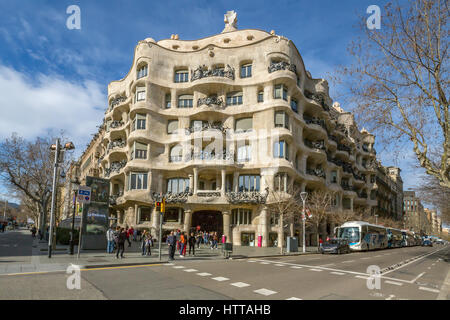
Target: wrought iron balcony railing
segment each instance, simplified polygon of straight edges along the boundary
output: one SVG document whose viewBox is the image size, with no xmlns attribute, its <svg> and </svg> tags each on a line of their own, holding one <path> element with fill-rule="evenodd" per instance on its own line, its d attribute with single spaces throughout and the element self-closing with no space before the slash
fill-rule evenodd
<svg viewBox="0 0 450 320">
<path fill-rule="evenodd" d="M 284 61 L 279 61 L 281 62 L 271 63 L 268 68 L 268 72 L 270 73 L 281 70 L 288 70 L 293 72 L 296 73 L 296 67 L 295 65 Z"/>
<path fill-rule="evenodd" d="M 109 111 L 113 110 L 115 106 L 116 106 L 125 101 L 126 101 L 127 97 L 125 96 L 120 96 L 112 100 L 110 106 Z"/>
<path fill-rule="evenodd" d="M 234 80 L 235 76 L 235 73 L 234 68 L 227 64 L 226 68 L 217 68 L 210 70 L 205 66 L 207 65 L 199 66 L 198 68 L 191 71 L 191 82 L 192 82 L 199 79 L 207 77 L 225 77 Z"/>
<path fill-rule="evenodd" d="M 307 169 L 306 172 L 307 174 L 312 175 L 326 179 L 326 175 L 324 171 L 322 170 L 324 169 L 315 168 L 317 169 Z"/>
<path fill-rule="evenodd" d="M 114 140 L 109 143 L 107 149 L 107 153 L 114 148 L 121 148 L 125 147 L 126 143 L 121 139 L 117 139 L 119 140 Z"/>
<path fill-rule="evenodd" d="M 126 160 L 122 160 L 120 161 L 116 161 L 111 163 L 109 168 L 105 168 L 105 177 L 109 177 L 112 172 L 120 172 L 121 169 L 126 166 L 127 161 Z"/>
<path fill-rule="evenodd" d="M 351 148 L 347 146 L 342 144 L 338 144 L 337 147 L 337 149 L 341 151 L 345 151 L 349 153 L 350 154 L 351 152 Z"/>
<path fill-rule="evenodd" d="M 307 90 L 305 90 L 304 93 L 305 97 L 314 101 L 320 105 L 321 105 L 324 110 L 326 111 L 330 111 L 330 107 L 326 104 L 325 99 L 325 97 L 323 93 L 313 93 Z"/>
<path fill-rule="evenodd" d="M 265 188 L 265 192 L 253 191 L 245 192 L 228 192 L 227 191 L 226 196 L 228 200 L 231 204 L 242 204 L 246 203 L 251 204 L 265 204 L 269 193 L 269 188 Z"/>
<path fill-rule="evenodd" d="M 211 97 L 200 98 L 198 99 L 197 106 L 206 105 L 209 107 L 214 106 L 219 106 L 223 107 L 224 106 L 224 102 L 222 98 L 220 97 L 215 96 L 211 96 Z"/>
<path fill-rule="evenodd" d="M 209 130 L 221 130 L 224 135 L 229 128 L 222 126 L 224 125 L 220 122 L 216 122 L 212 123 L 207 122 L 209 123 L 203 123 L 202 126 L 192 126 L 188 128 L 184 129 L 186 130 L 186 134 L 190 134 L 194 132 L 197 132 Z"/>
<path fill-rule="evenodd" d="M 112 121 L 109 127 L 115 129 L 113 128 L 118 128 L 123 126 L 124 124 L 125 123 L 121 120 L 117 121 L 117 120 L 113 121 Z"/>
<path fill-rule="evenodd" d="M 326 130 L 327 130 L 324 120 L 319 118 L 313 117 L 304 116 L 304 121 L 308 124 L 314 124 L 318 125 L 322 127 Z"/>
<path fill-rule="evenodd" d="M 311 141 L 307 139 L 304 139 L 304 144 L 308 147 L 312 149 L 326 150 L 324 142 L 324 140 L 316 141 Z"/>
<path fill-rule="evenodd" d="M 190 189 L 189 191 L 178 193 L 174 193 L 168 192 L 164 194 L 161 195 L 160 193 L 154 192 L 151 193 L 151 198 L 152 196 L 153 201 L 162 201 L 162 198 L 164 198 L 166 203 L 186 203 L 188 199 L 188 196 L 192 196 L 192 193 Z"/>
</svg>

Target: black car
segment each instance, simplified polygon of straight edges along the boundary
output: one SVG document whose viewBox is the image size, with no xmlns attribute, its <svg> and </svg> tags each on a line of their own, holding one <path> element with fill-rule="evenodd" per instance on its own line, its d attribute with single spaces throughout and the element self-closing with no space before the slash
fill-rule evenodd
<svg viewBox="0 0 450 320">
<path fill-rule="evenodd" d="M 320 251 L 322 254 L 327 253 L 335 253 L 339 254 L 344 253 L 348 253 L 351 251 L 349 245 L 348 240 L 344 239 L 339 239 L 335 238 L 337 239 L 331 239 L 328 241 L 324 242 L 321 248 L 320 247 Z"/>
</svg>

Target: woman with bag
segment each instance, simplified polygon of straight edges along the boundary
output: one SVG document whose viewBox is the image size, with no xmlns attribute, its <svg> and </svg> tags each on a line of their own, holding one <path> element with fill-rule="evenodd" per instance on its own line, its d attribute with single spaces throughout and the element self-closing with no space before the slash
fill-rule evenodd
<svg viewBox="0 0 450 320">
<path fill-rule="evenodd" d="M 147 256 L 151 256 L 152 237 L 150 233 L 151 232 L 147 232 L 145 238 L 145 251 Z"/>
<path fill-rule="evenodd" d="M 140 243 L 142 251 L 142 255 L 145 255 L 146 248 L 146 244 L 147 230 L 144 230 L 141 237 L 141 243 Z"/>
</svg>

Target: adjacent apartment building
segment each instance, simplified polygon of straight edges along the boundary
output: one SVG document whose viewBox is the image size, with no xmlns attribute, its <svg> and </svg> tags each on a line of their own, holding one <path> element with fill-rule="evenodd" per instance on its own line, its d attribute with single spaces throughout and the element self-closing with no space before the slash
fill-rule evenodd
<svg viewBox="0 0 450 320">
<path fill-rule="evenodd" d="M 219 232 L 235 245 L 265 246 L 280 246 L 284 232 L 277 217 L 270 214 L 266 205 L 272 201 L 271 191 L 286 192 L 292 185 L 309 193 L 319 188 L 335 191 L 334 210 L 371 210 L 378 204 L 373 192 L 376 167 L 375 137 L 366 130 L 359 130 L 352 114 L 344 110 L 330 98 L 327 80 L 312 78 L 293 42 L 275 33 L 252 29 L 238 30 L 236 26 L 236 13 L 228 12 L 225 16 L 225 29 L 219 34 L 196 40 L 180 40 L 177 34 L 168 39 L 157 41 L 151 38 L 140 41 L 135 49 L 132 66 L 125 78 L 108 84 L 108 105 L 102 126 L 77 165 L 81 180 L 86 174 L 111 179 L 111 215 L 116 217 L 119 225 L 150 229 L 154 234 L 158 230 L 160 216 L 153 204 L 164 196 L 167 202 L 163 228 L 165 232 L 175 229 L 189 231 L 193 228 Z M 318 232 L 327 233 L 334 226 L 326 226 Z M 390 202 L 395 208 L 398 204 L 397 198 Z M 315 237 L 310 237 L 312 245 Z"/>
<path fill-rule="evenodd" d="M 424 208 L 419 198 L 415 196 L 415 191 L 404 191 L 404 222 L 405 228 L 420 234 L 430 234 L 431 230 L 431 224 L 426 213 Z"/>
<path fill-rule="evenodd" d="M 378 216 L 388 218 L 395 220 L 402 220 L 403 216 L 403 182 L 400 174 L 401 170 L 400 168 L 391 166 L 387 167 L 384 166 L 377 160 L 377 169 L 375 181 L 376 181 L 376 190 L 374 191 L 376 195 L 377 205 L 374 209 L 375 212 Z M 373 175 L 370 179 L 374 179 Z"/>
</svg>

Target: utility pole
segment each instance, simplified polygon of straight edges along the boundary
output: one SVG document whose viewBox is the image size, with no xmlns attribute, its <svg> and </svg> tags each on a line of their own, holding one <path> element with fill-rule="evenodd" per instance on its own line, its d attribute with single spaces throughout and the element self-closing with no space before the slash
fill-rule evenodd
<svg viewBox="0 0 450 320">
<path fill-rule="evenodd" d="M 303 215 L 302 219 L 303 225 L 303 253 L 306 253 L 306 244 L 305 242 L 306 238 L 305 231 L 306 213 L 305 208 L 305 204 L 307 197 L 308 194 L 305 192 L 301 192 L 300 194 L 303 204 Z"/>
<path fill-rule="evenodd" d="M 54 213 L 55 209 L 56 193 L 56 187 L 57 187 L 56 183 L 58 167 L 59 156 L 60 148 L 59 138 L 57 138 L 56 141 L 56 148 L 54 164 L 53 181 L 52 195 L 51 204 L 51 211 L 50 220 L 49 233 L 48 254 L 48 258 L 51 258 L 52 250 L 53 235 Z"/>
</svg>

